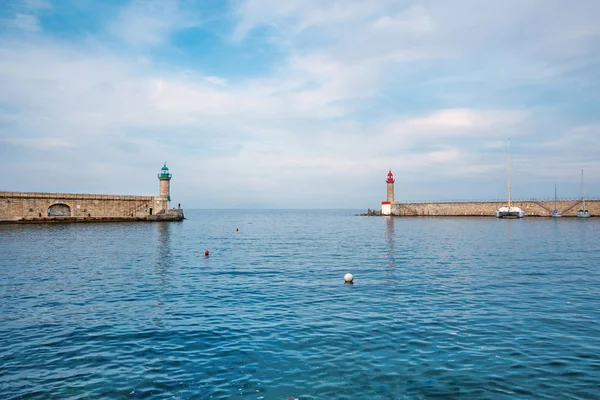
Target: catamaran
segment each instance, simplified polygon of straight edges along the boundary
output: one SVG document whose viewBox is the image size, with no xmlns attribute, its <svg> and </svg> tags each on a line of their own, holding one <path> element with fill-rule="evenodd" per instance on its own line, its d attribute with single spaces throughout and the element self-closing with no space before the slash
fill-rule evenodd
<svg viewBox="0 0 600 400">
<path fill-rule="evenodd" d="M 578 209 L 576 216 L 579 218 L 589 218 L 590 214 L 588 210 L 586 209 L 584 193 L 583 172 L 583 168 L 581 171 L 581 199 L 583 204 L 582 209 Z"/>
<path fill-rule="evenodd" d="M 562 216 L 558 210 L 557 207 L 557 196 L 556 183 L 555 185 L 555 194 L 554 205 L 554 209 L 552 212 L 552 217 L 557 218 Z"/>
<path fill-rule="evenodd" d="M 499 208 L 495 213 L 497 218 L 523 218 L 524 214 L 523 210 L 518 207 L 511 206 L 510 187 L 510 138 L 508 144 L 508 206 L 504 206 Z"/>
</svg>

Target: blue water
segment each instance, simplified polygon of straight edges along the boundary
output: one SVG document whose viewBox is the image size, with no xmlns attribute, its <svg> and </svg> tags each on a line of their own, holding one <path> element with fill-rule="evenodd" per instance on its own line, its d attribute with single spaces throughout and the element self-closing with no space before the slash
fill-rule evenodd
<svg viewBox="0 0 600 400">
<path fill-rule="evenodd" d="M 527 398 L 599 399 L 600 391 L 600 220 L 552 219 L 498 220 L 491 218 L 409 218 L 357 217 L 354 211 L 191 211 L 182 223 L 118 223 L 0 226 L 0 398 L 55 399 L 113 398 L 118 399 L 502 399 Z M 355 285 L 344 284 L 343 275 L 349 271 L 355 275 Z"/>
</svg>

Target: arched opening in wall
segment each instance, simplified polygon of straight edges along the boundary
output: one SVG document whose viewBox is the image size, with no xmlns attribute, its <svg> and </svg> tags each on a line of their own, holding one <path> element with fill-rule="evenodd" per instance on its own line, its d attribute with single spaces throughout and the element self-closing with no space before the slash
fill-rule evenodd
<svg viewBox="0 0 600 400">
<path fill-rule="evenodd" d="M 68 205 L 59 203 L 55 204 L 54 204 L 49 207 L 47 213 L 49 217 L 62 216 L 71 216 L 71 209 Z"/>
</svg>

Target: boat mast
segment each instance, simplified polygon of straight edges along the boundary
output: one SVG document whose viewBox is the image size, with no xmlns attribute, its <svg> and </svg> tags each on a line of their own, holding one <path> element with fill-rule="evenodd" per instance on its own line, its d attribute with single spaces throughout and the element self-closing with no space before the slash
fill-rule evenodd
<svg viewBox="0 0 600 400">
<path fill-rule="evenodd" d="M 585 206 L 584 189 L 583 176 L 583 168 L 581 171 L 581 197 L 583 204 L 583 208 L 582 208 L 585 212 L 586 207 Z"/>
<path fill-rule="evenodd" d="M 510 139 L 509 137 L 508 144 L 508 202 L 509 212 L 510 210 L 511 205 L 510 188 L 510 146 Z"/>
<path fill-rule="evenodd" d="M 555 186 L 555 198 L 554 205 L 554 209 L 557 210 L 556 204 L 557 200 L 557 192 L 556 183 Z"/>
</svg>

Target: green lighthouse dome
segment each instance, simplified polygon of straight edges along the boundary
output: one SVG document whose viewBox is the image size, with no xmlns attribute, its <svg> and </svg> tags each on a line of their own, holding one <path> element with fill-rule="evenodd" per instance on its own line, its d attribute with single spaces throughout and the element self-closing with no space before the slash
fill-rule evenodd
<svg viewBox="0 0 600 400">
<path fill-rule="evenodd" d="M 159 178 L 164 179 L 170 179 L 172 175 L 169 172 L 169 170 L 165 162 L 162 168 L 161 167 L 161 171 L 158 175 Z"/>
</svg>

